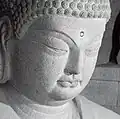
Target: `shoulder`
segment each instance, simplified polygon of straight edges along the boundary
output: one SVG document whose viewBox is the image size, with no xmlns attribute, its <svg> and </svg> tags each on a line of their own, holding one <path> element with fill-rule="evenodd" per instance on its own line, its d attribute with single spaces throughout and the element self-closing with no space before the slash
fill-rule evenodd
<svg viewBox="0 0 120 119">
<path fill-rule="evenodd" d="M 97 104 L 89 100 L 83 96 L 78 96 L 75 98 L 77 105 L 78 103 L 78 108 L 80 104 L 81 112 L 82 110 L 84 117 L 85 115 L 89 115 L 89 117 L 92 117 L 88 119 L 94 119 L 92 118 L 97 119 L 120 119 L 120 115 L 119 115 L 116 113 L 108 109 L 104 108 L 104 107 Z"/>
<path fill-rule="evenodd" d="M 0 119 L 19 119 L 17 115 L 16 114 L 7 101 L 4 91 L 3 86 L 0 85 Z"/>
</svg>

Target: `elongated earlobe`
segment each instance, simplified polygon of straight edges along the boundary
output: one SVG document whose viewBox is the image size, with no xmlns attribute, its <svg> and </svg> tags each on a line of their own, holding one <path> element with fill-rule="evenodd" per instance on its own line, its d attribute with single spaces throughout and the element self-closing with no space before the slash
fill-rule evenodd
<svg viewBox="0 0 120 119">
<path fill-rule="evenodd" d="M 5 16 L 1 18 L 0 19 L 0 83 L 4 83 L 9 80 L 10 73 L 9 60 L 9 56 L 6 45 L 5 46 L 6 42 L 10 39 L 12 33 L 11 22 L 10 23 L 9 17 Z"/>
</svg>

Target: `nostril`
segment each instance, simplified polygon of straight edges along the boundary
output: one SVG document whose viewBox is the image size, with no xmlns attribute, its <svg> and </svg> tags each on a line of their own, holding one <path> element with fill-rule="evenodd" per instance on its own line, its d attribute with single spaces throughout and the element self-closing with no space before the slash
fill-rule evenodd
<svg viewBox="0 0 120 119">
<path fill-rule="evenodd" d="M 81 73 L 80 72 L 69 69 L 64 69 L 64 73 L 67 75 L 74 75 L 72 74 L 76 75 Z"/>
<path fill-rule="evenodd" d="M 68 69 L 64 69 L 64 73 L 67 75 L 71 75 L 71 74 Z"/>
</svg>

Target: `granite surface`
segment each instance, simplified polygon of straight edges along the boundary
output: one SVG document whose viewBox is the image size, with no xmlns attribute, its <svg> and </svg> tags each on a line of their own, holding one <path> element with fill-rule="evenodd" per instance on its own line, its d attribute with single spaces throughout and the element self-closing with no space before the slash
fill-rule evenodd
<svg viewBox="0 0 120 119">
<path fill-rule="evenodd" d="M 83 90 L 82 95 L 86 96 L 86 97 L 94 102 L 95 102 L 108 108 L 118 113 L 119 115 L 120 113 L 120 66 L 118 65 L 111 65 L 111 66 L 107 64 L 103 64 L 105 65 L 97 66 L 96 68 L 91 79 L 91 80 L 85 89 Z"/>
</svg>

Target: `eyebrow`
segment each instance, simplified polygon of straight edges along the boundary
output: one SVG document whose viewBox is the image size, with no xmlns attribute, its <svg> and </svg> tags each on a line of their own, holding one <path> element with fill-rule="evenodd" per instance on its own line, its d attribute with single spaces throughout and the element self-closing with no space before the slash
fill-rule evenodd
<svg viewBox="0 0 120 119">
<path fill-rule="evenodd" d="M 59 33 L 60 36 L 64 35 L 64 38 L 65 36 L 68 40 L 69 39 L 78 47 L 74 40 L 67 34 L 61 31 L 57 31 L 55 32 Z"/>
<path fill-rule="evenodd" d="M 45 30 L 49 32 L 50 30 L 51 34 L 52 32 L 55 37 L 64 39 L 64 37 L 70 41 L 72 41 L 73 44 L 77 47 L 78 47 L 74 40 L 67 34 L 61 31 L 55 30 L 53 30 L 49 29 L 51 30 L 47 29 L 49 30 Z M 43 29 L 42 31 L 44 31 Z"/>
</svg>

